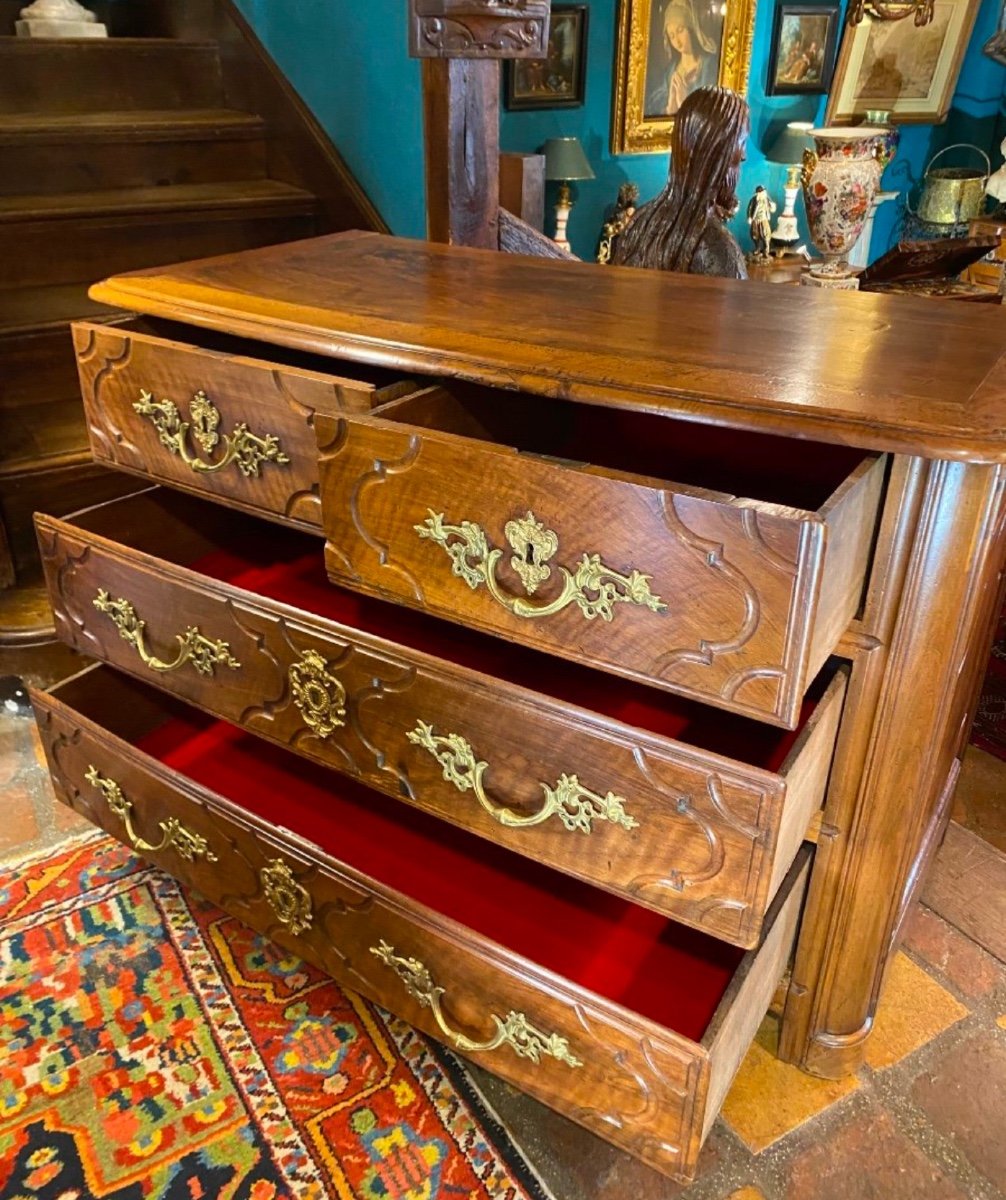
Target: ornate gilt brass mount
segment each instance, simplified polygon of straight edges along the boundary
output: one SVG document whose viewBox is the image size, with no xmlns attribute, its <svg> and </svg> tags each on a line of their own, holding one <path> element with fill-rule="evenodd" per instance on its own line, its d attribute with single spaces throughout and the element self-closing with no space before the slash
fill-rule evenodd
<svg viewBox="0 0 1006 1200">
<path fill-rule="evenodd" d="M 899 21 L 913 15 L 915 27 L 923 27 L 932 22 L 935 12 L 935 0 L 852 0 L 848 11 L 847 20 L 850 25 L 858 25 L 868 13 L 874 19 L 884 21 Z"/>
<path fill-rule="evenodd" d="M 583 1067 L 583 1062 L 570 1052 L 568 1040 L 554 1033 L 547 1034 L 531 1024 L 525 1014 L 511 1010 L 504 1019 L 492 1012 L 488 1015 L 495 1027 L 495 1035 L 480 1043 L 451 1028 L 443 1014 L 441 1001 L 446 989 L 434 983 L 427 967 L 418 960 L 397 955 L 393 947 L 382 939 L 377 946 L 370 947 L 370 952 L 392 969 L 403 983 L 408 993 L 424 1008 L 429 1008 L 438 1027 L 447 1039 L 462 1052 L 489 1052 L 507 1044 L 519 1057 L 526 1058 L 537 1064 L 544 1054 L 573 1068 Z"/>
<path fill-rule="evenodd" d="M 260 437 L 251 433 L 245 423 L 239 423 L 229 435 L 220 433 L 221 413 L 202 390 L 195 393 L 190 405 L 188 421 L 183 419 L 177 406 L 170 399 L 156 400 L 151 392 L 141 388 L 140 399 L 132 405 L 138 414 L 149 419 L 156 429 L 160 443 L 196 473 L 214 473 L 234 463 L 245 477 L 258 477 L 262 463 L 288 464 L 290 460 L 281 450 L 278 437 L 269 434 Z M 206 456 L 220 448 L 223 455 L 213 463 L 189 452 L 188 443 L 189 434 Z"/>
<path fill-rule="evenodd" d="M 170 672 L 190 663 L 199 674 L 213 676 L 215 666 L 222 665 L 237 670 L 241 665 L 232 654 L 227 641 L 207 639 L 196 626 L 189 626 L 184 633 L 175 635 L 180 650 L 173 661 L 166 662 L 151 654 L 145 646 L 145 621 L 139 618 L 132 604 L 124 598 L 112 598 L 106 590 L 100 588 L 93 604 L 98 611 L 108 616 L 118 630 L 121 638 L 133 647 L 146 666 L 157 672 Z"/>
<path fill-rule="evenodd" d="M 163 836 L 158 844 L 153 844 L 146 841 L 137 834 L 132 824 L 132 802 L 126 798 L 119 784 L 110 778 L 101 776 L 93 765 L 89 765 L 84 778 L 102 794 L 111 812 L 123 822 L 129 844 L 139 852 L 161 852 L 171 849 L 185 860 L 191 862 L 198 859 L 204 859 L 209 863 L 218 862 L 217 857 L 209 848 L 205 838 L 185 828 L 176 818 L 172 817 L 158 823 Z"/>
<path fill-rule="evenodd" d="M 289 866 L 277 857 L 260 870 L 260 879 L 264 896 L 281 924 L 285 926 L 291 934 L 298 935 L 311 928 L 313 918 L 311 897 L 305 888 L 297 882 Z"/>
<path fill-rule="evenodd" d="M 324 657 L 315 650 L 306 650 L 301 652 L 299 660 L 289 666 L 288 675 L 294 704 L 300 712 L 305 724 L 320 737 L 327 737 L 337 728 L 344 726 L 346 693 L 343 685 L 331 672 Z"/>
<path fill-rule="evenodd" d="M 625 811 L 625 800 L 609 791 L 605 796 L 582 787 L 576 775 L 561 775 L 555 787 L 540 782 L 546 801 L 536 813 L 525 816 L 492 802 L 484 790 L 483 778 L 489 764 L 477 759 L 470 744 L 458 734 L 436 735 L 429 724 L 419 720 L 415 729 L 406 735 L 410 741 L 428 751 L 442 768 L 443 778 L 462 792 L 472 790 L 479 803 L 492 818 L 505 827 L 522 828 L 538 825 L 555 815 L 567 830 L 592 833 L 594 821 L 607 821 L 629 830 L 639 827 L 639 822 Z"/>
<path fill-rule="evenodd" d="M 457 525 L 446 523 L 443 514 L 429 510 L 427 520 L 413 527 L 421 539 L 429 539 L 444 549 L 452 563 L 452 572 L 474 591 L 484 584 L 494 600 L 516 616 L 531 619 L 552 616 L 574 603 L 586 619 L 612 621 L 614 604 L 622 602 L 636 604 L 657 613 L 668 606 L 649 590 L 650 576 L 635 570 L 625 575 L 608 568 L 597 554 L 584 553 L 574 572 L 559 564 L 556 568 L 563 582 L 560 594 L 550 602 L 534 606 L 523 598 L 506 595 L 496 577 L 497 567 L 505 551 L 491 546 L 484 530 L 475 522 L 463 521 Z M 505 534 L 515 553 L 510 562 L 529 596 L 552 574 L 549 561 L 558 549 L 558 537 L 529 511 L 524 518 L 506 523 Z"/>
</svg>

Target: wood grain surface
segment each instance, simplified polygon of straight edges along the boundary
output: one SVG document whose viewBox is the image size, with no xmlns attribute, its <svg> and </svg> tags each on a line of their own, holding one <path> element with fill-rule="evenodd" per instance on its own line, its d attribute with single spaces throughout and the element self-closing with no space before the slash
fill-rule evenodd
<svg viewBox="0 0 1006 1200">
<path fill-rule="evenodd" d="M 358 379 L 351 378 L 352 365 L 332 362 L 328 373 L 304 367 L 280 351 L 267 361 L 254 356 L 258 347 L 232 339 L 226 350 L 209 348 L 178 340 L 186 331 L 171 326 L 161 335 L 142 322 L 109 326 L 80 320 L 72 328 L 90 441 L 95 459 L 153 480 L 158 480 L 244 510 L 283 520 L 296 527 L 315 529 L 320 523 L 316 441 L 312 426 L 316 411 L 368 410 L 410 389 L 406 381 L 367 377 L 374 369 L 357 368 Z M 166 444 L 152 418 L 134 410 L 145 392 L 155 404 L 172 403 L 187 427 L 182 439 L 184 454 L 210 467 L 222 461 L 229 441 L 241 427 L 258 439 L 272 436 L 284 461 L 263 461 L 249 473 L 237 460 L 218 470 L 194 470 L 176 448 Z M 216 446 L 202 448 L 192 428 L 192 403 L 200 392 L 218 409 L 220 424 L 215 430 Z"/>
<path fill-rule="evenodd" d="M 64 522 L 39 516 L 40 543 L 59 635 L 67 644 L 253 732 L 511 849 L 743 947 L 757 944 L 766 911 L 822 803 L 844 692 L 844 675 L 831 679 L 797 739 L 726 716 L 691 714 L 699 744 L 660 735 L 591 709 L 592 687 L 586 672 L 571 673 L 556 697 L 546 671 L 536 692 L 514 681 L 513 653 L 503 644 L 481 638 L 479 669 L 452 660 L 194 573 L 186 567 L 215 544 L 234 545 L 238 531 L 213 508 L 161 493 L 147 493 Z M 597 818 L 587 828 L 567 828 L 557 814 L 536 825 L 506 824 L 478 800 L 476 788 L 451 782 L 444 764 L 463 764 L 447 740 L 427 746 L 414 735 L 422 722 L 434 738 L 463 738 L 484 769 L 479 787 L 487 805 L 520 823 L 542 812 L 548 792 L 570 777 L 599 797 L 617 796 L 630 823 Z M 192 627 L 213 641 L 224 640 L 237 666 L 220 665 L 204 675 L 188 664 L 167 673 L 152 669 L 94 602 L 100 590 L 129 601 L 144 624 L 144 648 L 170 661 L 178 649 L 177 635 Z M 327 699 L 308 709 L 292 686 L 307 655 L 317 655 L 328 681 L 311 685 Z M 345 711 L 329 728 L 308 719 L 334 698 Z M 279 554 L 280 532 L 262 531 L 264 558 L 271 536 Z M 92 530 L 116 529 L 119 543 Z"/>
<path fill-rule="evenodd" d="M 108 303 L 326 353 L 589 402 L 686 416 L 697 420 L 918 455 L 989 462 L 1006 461 L 1006 315 L 1000 310 L 870 294 L 843 294 L 597 265 L 533 260 L 357 232 L 117 277 L 92 289 L 92 296 Z"/>
<path fill-rule="evenodd" d="M 561 978 L 481 935 L 422 906 L 384 881 L 367 877 L 292 830 L 279 829 L 154 760 L 129 744 L 157 721 L 158 694 L 124 685 L 99 666 L 60 686 L 52 695 L 33 690 L 32 699 L 59 799 L 126 842 L 122 820 L 105 803 L 100 789 L 86 779 L 89 768 L 118 785 L 132 805 L 133 828 L 149 842 L 170 818 L 203 839 L 216 861 L 183 858 L 172 848 L 145 852 L 147 857 L 243 921 L 434 1037 L 444 1037 L 427 1008 L 411 998 L 398 978 L 369 951 L 383 940 L 403 956 L 418 958 L 445 989 L 444 1002 L 453 1026 L 479 1035 L 487 1027 L 486 1012 L 522 1011 L 535 1027 L 563 1036 L 582 1065 L 575 1068 L 545 1055 L 537 1063 L 502 1049 L 474 1054 L 477 1061 L 599 1135 L 632 1152 L 665 1174 L 686 1179 L 693 1170 L 708 1120 L 706 1104 L 710 1073 L 728 1080 L 741 1062 L 747 1041 L 730 1033 L 735 1024 L 756 1024 L 768 1004 L 790 948 L 807 862 L 796 863 L 775 907 L 762 950 L 746 955 L 704 1041 L 693 1041 Z M 279 859 L 309 900 L 310 924 L 296 934 L 278 920 L 263 886 L 262 869 Z"/>
<path fill-rule="evenodd" d="M 883 461 L 869 457 L 857 463 L 832 497 L 821 494 L 819 511 L 808 511 L 627 474 L 606 465 L 602 447 L 594 464 L 565 462 L 481 437 L 472 413 L 433 391 L 394 405 L 396 418 L 317 415 L 327 568 L 333 580 L 541 649 L 753 717 L 794 728 L 802 697 L 858 608 L 883 476 Z M 510 523 L 532 517 L 556 538 L 544 576 L 529 597 L 514 567 Z M 534 612 L 559 601 L 588 558 L 597 557 L 610 574 L 544 616 Z M 599 614 L 588 605 L 608 585 L 617 596 L 608 613 Z M 464 547 L 466 523 L 477 527 L 484 541 L 481 555 Z M 629 578 L 646 577 L 646 599 L 633 598 Z M 446 539 L 434 537 L 431 523 L 438 518 L 452 531 Z M 501 598 L 486 582 L 464 572 L 483 570 L 492 575 Z M 541 426 L 549 417 L 547 404 L 532 419 Z M 488 569 L 489 552 L 499 557 Z"/>
</svg>

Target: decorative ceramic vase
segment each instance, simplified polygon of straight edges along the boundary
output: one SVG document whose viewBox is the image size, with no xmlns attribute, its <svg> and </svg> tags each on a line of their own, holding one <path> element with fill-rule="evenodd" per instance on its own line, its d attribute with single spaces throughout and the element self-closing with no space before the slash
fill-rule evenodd
<svg viewBox="0 0 1006 1200">
<path fill-rule="evenodd" d="M 813 129 L 811 133 L 816 150 L 805 149 L 802 174 L 802 185 L 811 236 L 824 261 L 810 268 L 810 273 L 819 278 L 847 278 L 851 273 L 846 257 L 861 234 L 880 183 L 881 167 L 879 159 L 886 130 L 875 128 L 865 131 L 849 128 L 830 127 Z"/>
</svg>

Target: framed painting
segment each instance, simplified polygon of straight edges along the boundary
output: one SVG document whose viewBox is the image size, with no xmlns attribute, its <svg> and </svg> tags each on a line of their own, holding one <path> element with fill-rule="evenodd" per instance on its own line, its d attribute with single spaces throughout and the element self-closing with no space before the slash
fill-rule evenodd
<svg viewBox="0 0 1006 1200">
<path fill-rule="evenodd" d="M 888 22 L 866 15 L 859 25 L 847 26 L 843 38 L 826 118 L 832 124 L 849 124 L 870 110 L 888 111 L 896 123 L 937 123 L 945 120 L 977 13 L 978 0 L 935 0 L 933 20 L 924 27 L 916 27 L 910 18 Z"/>
<path fill-rule="evenodd" d="M 685 97 L 700 86 L 720 84 L 745 95 L 750 65 L 756 0 L 619 0 L 614 97 L 612 108 L 611 153 L 616 154 L 667 152 L 675 114 Z"/>
<path fill-rule="evenodd" d="M 833 71 L 839 18 L 839 5 L 800 5 L 781 3 L 776 8 L 766 87 L 766 95 L 802 94 L 820 94 L 828 91 Z"/>
<path fill-rule="evenodd" d="M 508 110 L 542 109 L 579 106 L 584 103 L 585 90 L 587 34 L 589 9 L 587 4 L 553 6 L 551 10 L 547 58 L 543 59 L 525 59 L 509 60 L 506 65 L 505 103 Z"/>
</svg>

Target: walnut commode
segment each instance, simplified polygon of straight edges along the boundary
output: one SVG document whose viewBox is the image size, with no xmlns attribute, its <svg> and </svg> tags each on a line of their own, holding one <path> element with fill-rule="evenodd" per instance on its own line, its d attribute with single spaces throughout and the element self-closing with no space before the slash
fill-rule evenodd
<svg viewBox="0 0 1006 1200">
<path fill-rule="evenodd" d="M 887 959 L 946 820 L 1004 564 L 1004 315 L 883 296 L 782 295 L 770 321 L 753 289 L 723 281 L 532 260 L 365 234 L 342 235 L 110 279 L 91 294 L 143 315 L 114 328 L 80 321 L 74 334 L 95 458 L 161 485 L 66 518 L 36 518 L 59 636 L 101 663 L 33 699 L 58 796 L 72 807 L 307 960 L 665 1173 L 685 1180 L 780 979 L 790 965 L 780 1053 L 816 1073 L 838 1077 L 859 1064 Z M 555 297 L 578 301 L 553 331 Z"/>
</svg>

